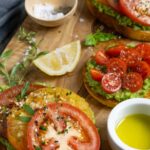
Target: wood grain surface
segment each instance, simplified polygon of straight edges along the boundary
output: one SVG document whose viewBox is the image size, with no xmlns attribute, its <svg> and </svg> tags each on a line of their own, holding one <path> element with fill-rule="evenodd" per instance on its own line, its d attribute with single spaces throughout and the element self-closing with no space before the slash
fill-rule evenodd
<svg viewBox="0 0 150 150">
<path fill-rule="evenodd" d="M 77 10 L 73 17 L 70 20 L 64 24 L 58 27 L 53 28 L 49 28 L 43 27 L 35 23 L 28 17 L 24 20 L 23 27 L 24 27 L 29 31 L 34 31 L 38 34 L 36 34 L 36 38 L 39 43 L 39 48 L 41 51 L 46 50 L 51 51 L 54 49 L 70 42 L 78 39 L 82 41 L 84 40 L 87 34 L 91 33 L 91 32 L 95 18 L 91 15 L 87 9 L 85 0 L 79 0 L 79 5 Z M 67 88 L 77 93 L 81 96 L 85 98 L 90 104 L 95 114 L 96 118 L 96 126 L 100 128 L 101 146 L 101 150 L 111 150 L 108 143 L 107 138 L 107 132 L 106 128 L 107 118 L 109 113 L 111 109 L 104 106 L 99 103 L 91 98 L 89 94 L 87 92 L 83 84 L 82 74 L 82 70 L 85 65 L 86 62 L 93 53 L 93 48 L 88 48 L 82 47 L 82 51 L 80 60 L 77 66 L 74 71 L 65 75 L 58 77 L 51 77 L 45 74 L 32 65 L 32 67 L 25 79 L 32 82 L 36 81 L 49 83 L 52 86 L 59 86 Z M 13 49 L 14 53 L 11 59 L 9 60 L 8 65 L 8 69 L 11 69 L 14 64 L 15 64 L 21 60 L 26 47 L 28 46 L 21 42 L 20 43 L 15 35 L 10 42 L 6 48 L 6 49 L 11 48 L 9 49 Z M 4 82 L 1 78 L 0 83 Z"/>
</svg>

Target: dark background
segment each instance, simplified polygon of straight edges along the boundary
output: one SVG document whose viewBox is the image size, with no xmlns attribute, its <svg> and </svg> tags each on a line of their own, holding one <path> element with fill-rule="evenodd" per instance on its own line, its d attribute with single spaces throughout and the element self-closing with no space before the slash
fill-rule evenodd
<svg viewBox="0 0 150 150">
<path fill-rule="evenodd" d="M 2 53 L 2 52 L 13 35 L 16 31 L 19 26 L 20 26 L 22 22 L 25 18 L 26 15 L 24 7 L 24 0 L 0 0 L 0 53 Z"/>
</svg>

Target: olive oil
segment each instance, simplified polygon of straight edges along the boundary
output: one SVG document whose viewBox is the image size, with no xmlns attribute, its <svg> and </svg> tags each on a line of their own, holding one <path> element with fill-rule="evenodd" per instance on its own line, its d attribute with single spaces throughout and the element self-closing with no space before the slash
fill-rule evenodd
<svg viewBox="0 0 150 150">
<path fill-rule="evenodd" d="M 140 150 L 150 150 L 150 116 L 142 114 L 136 114 L 128 116 L 124 119 L 117 125 L 116 132 L 120 139 L 126 144 L 131 147 L 136 148 Z"/>
</svg>

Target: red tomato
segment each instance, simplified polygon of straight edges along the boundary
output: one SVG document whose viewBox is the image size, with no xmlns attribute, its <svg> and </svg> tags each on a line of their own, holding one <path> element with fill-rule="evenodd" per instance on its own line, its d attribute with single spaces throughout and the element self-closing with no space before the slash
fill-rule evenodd
<svg viewBox="0 0 150 150">
<path fill-rule="evenodd" d="M 16 96 L 20 94 L 22 89 L 24 86 L 25 85 L 19 85 L 12 87 L 8 89 L 3 92 L 0 93 L 0 105 L 8 106 L 9 105 L 14 103 L 14 98 L 15 100 Z M 43 88 L 43 86 L 39 85 L 30 85 L 29 89 L 28 89 L 27 93 L 29 93 L 38 89 Z"/>
<path fill-rule="evenodd" d="M 106 65 L 106 64 L 108 60 L 107 56 L 105 55 L 104 51 L 100 50 L 96 52 L 95 59 L 96 63 L 100 65 Z"/>
<path fill-rule="evenodd" d="M 133 68 L 134 71 L 139 73 L 139 75 L 140 73 L 144 80 L 145 79 L 147 78 L 150 77 L 150 66 L 148 65 L 149 64 L 144 61 L 140 61 L 142 62 L 138 62 Z"/>
<path fill-rule="evenodd" d="M 119 76 L 115 73 L 108 73 L 104 75 L 101 82 L 102 88 L 105 92 L 109 93 L 113 93 L 118 91 L 121 87 L 121 80 L 120 76 Z"/>
<path fill-rule="evenodd" d="M 123 88 L 130 90 L 131 92 L 135 92 L 141 89 L 143 85 L 143 81 L 142 77 L 139 73 L 135 72 L 131 72 L 127 74 L 126 74 L 123 79 Z"/>
<path fill-rule="evenodd" d="M 96 128 L 90 119 L 81 111 L 73 106 L 69 104 L 63 103 L 50 103 L 44 108 L 37 111 L 34 115 L 31 120 L 28 124 L 27 131 L 27 137 L 28 149 L 31 150 L 35 150 L 36 147 L 41 149 L 44 150 L 55 150 L 59 147 L 61 149 L 69 149 L 69 146 L 70 147 L 76 150 L 99 150 L 100 148 L 100 138 L 98 132 Z M 45 126 L 47 130 L 42 132 L 41 127 L 41 126 Z M 66 123 L 66 127 L 62 126 L 62 122 Z M 65 148 L 64 146 L 65 143 Z"/>
<path fill-rule="evenodd" d="M 107 55 L 111 57 L 118 57 L 119 56 L 121 51 L 126 49 L 127 48 L 123 45 L 120 45 L 116 46 L 109 48 L 106 52 Z"/>
<path fill-rule="evenodd" d="M 120 56 L 121 59 L 126 62 L 129 67 L 132 67 L 133 66 L 138 62 L 142 60 L 142 58 L 141 54 L 137 51 L 136 50 L 135 48 L 129 48 L 125 50 L 123 50 L 121 51 Z"/>
<path fill-rule="evenodd" d="M 100 71 L 95 69 L 91 69 L 90 72 L 93 79 L 93 80 L 100 81 L 101 81 L 102 78 L 104 74 Z"/>
<path fill-rule="evenodd" d="M 124 13 L 125 14 L 134 21 L 140 23 L 144 25 L 150 26 L 150 10 L 149 12 L 150 5 L 149 0 L 119 0 L 120 6 L 120 8 Z"/>
<path fill-rule="evenodd" d="M 126 72 L 127 70 L 127 64 L 122 60 L 118 58 L 112 58 L 108 61 L 107 66 L 107 72 L 110 73 L 116 73 L 122 77 Z"/>
<path fill-rule="evenodd" d="M 144 61 L 146 61 L 150 66 L 150 44 L 142 43 L 140 45 L 139 43 L 136 47 L 136 49 L 140 52 L 142 56 Z"/>
<path fill-rule="evenodd" d="M 110 6 L 116 10 L 120 12 L 119 1 L 120 0 L 107 0 Z"/>
</svg>

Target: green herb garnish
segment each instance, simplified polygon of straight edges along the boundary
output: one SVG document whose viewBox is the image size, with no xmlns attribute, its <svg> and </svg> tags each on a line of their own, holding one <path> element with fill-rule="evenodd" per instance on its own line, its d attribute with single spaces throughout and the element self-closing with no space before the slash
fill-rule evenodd
<svg viewBox="0 0 150 150">
<path fill-rule="evenodd" d="M 37 146 L 36 145 L 35 150 L 42 150 L 42 148 Z"/>
<path fill-rule="evenodd" d="M 48 129 L 46 127 L 41 125 L 40 128 L 42 130 L 46 131 Z"/>
<path fill-rule="evenodd" d="M 119 37 L 111 33 L 106 33 L 99 30 L 97 30 L 96 33 L 87 35 L 87 36 L 84 43 L 85 46 L 94 46 L 99 42 L 110 41 L 108 40 L 116 39 Z"/>
<path fill-rule="evenodd" d="M 34 115 L 35 112 L 34 111 L 29 105 L 25 104 L 24 103 L 23 108 L 28 114 L 33 115 Z"/>
<path fill-rule="evenodd" d="M 28 123 L 31 119 L 31 117 L 23 116 L 18 116 L 18 119 L 23 122 L 26 123 Z"/>
<path fill-rule="evenodd" d="M 19 30 L 18 35 L 18 39 L 29 44 L 29 46 L 26 50 L 23 57 L 22 61 L 18 63 L 9 71 L 7 69 L 6 64 L 8 61 L 13 52 L 12 50 L 7 50 L 3 52 L 0 56 L 0 74 L 5 80 L 7 85 L 11 87 L 20 84 L 22 84 L 25 76 L 29 70 L 29 69 L 32 64 L 33 60 L 34 60 L 39 57 L 48 53 L 46 51 L 38 53 L 38 44 L 36 43 L 35 34 L 37 33 L 33 32 L 28 32 L 23 28 L 21 27 Z"/>
<path fill-rule="evenodd" d="M 25 97 L 27 93 L 28 88 L 29 90 L 30 84 L 29 82 L 26 82 L 22 90 L 21 91 L 21 99 L 25 98 Z"/>
<path fill-rule="evenodd" d="M 15 150 L 15 149 L 5 138 L 1 137 L 0 138 L 0 143 L 5 146 L 7 150 Z"/>
</svg>

